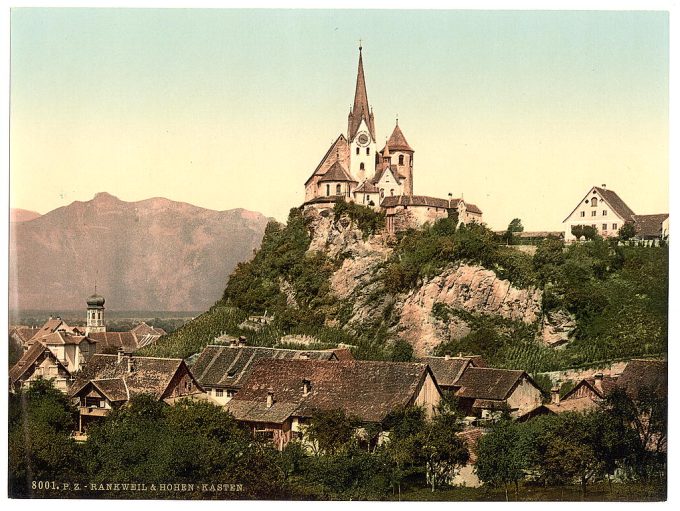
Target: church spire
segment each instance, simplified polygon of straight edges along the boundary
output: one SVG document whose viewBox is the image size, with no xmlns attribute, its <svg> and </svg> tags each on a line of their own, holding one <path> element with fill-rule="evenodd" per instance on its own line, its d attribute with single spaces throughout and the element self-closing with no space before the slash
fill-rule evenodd
<svg viewBox="0 0 680 511">
<path fill-rule="evenodd" d="M 367 96 L 363 65 L 362 48 L 360 41 L 359 52 L 359 59 L 356 86 L 353 106 L 348 118 L 348 140 L 352 141 L 356 135 L 363 119 L 367 123 L 372 140 L 375 141 L 375 132 L 373 119 L 373 115 L 369 107 Z"/>
</svg>

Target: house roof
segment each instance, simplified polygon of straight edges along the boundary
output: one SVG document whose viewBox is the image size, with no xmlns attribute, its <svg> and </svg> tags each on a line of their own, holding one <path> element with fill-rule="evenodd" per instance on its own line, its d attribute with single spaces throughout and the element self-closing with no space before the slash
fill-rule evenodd
<svg viewBox="0 0 680 511">
<path fill-rule="evenodd" d="M 62 331 L 75 334 L 80 334 L 85 333 L 77 327 L 71 327 L 67 325 L 64 321 L 59 318 L 50 318 L 43 326 L 39 328 L 35 334 L 30 340 L 39 339 L 58 331 Z"/>
<path fill-rule="evenodd" d="M 347 140 L 343 134 L 340 134 L 336 140 L 331 145 L 311 175 L 305 183 L 306 187 L 315 176 L 323 176 L 330 167 L 335 161 L 339 160 L 348 164 L 350 155 L 349 146 Z"/>
<path fill-rule="evenodd" d="M 391 172 L 393 177 L 398 184 L 399 180 L 404 178 L 404 176 L 400 175 L 397 170 L 398 170 L 396 165 L 392 165 L 388 166 L 386 166 L 376 169 L 376 174 L 369 180 L 373 184 L 378 184 L 380 180 L 387 171 Z"/>
<path fill-rule="evenodd" d="M 69 371 L 66 368 L 58 359 L 54 353 L 50 351 L 48 347 L 40 342 L 34 342 L 16 363 L 10 368 L 9 373 L 10 381 L 13 385 L 22 378 L 28 371 L 32 369 L 37 362 L 42 360 L 43 355 L 52 359 L 67 372 Z"/>
<path fill-rule="evenodd" d="M 449 208 L 449 201 L 445 199 L 441 199 L 427 196 L 422 196 L 414 195 L 412 196 L 404 195 L 398 196 L 389 196 L 384 198 L 381 204 L 381 207 L 386 208 L 400 206 L 424 206 L 444 208 Z"/>
<path fill-rule="evenodd" d="M 345 168 L 337 161 L 335 161 L 328 170 L 321 178 L 319 182 L 337 181 L 356 182 L 349 174 Z"/>
<path fill-rule="evenodd" d="M 619 217 L 625 221 L 633 221 L 633 216 L 635 215 L 632 209 L 612 190 L 605 188 L 595 186 L 591 188 L 567 216 L 563 221 L 564 223 L 573 214 L 582 202 L 590 196 L 592 191 L 594 190 L 598 192 L 602 198 Z"/>
<path fill-rule="evenodd" d="M 261 359 L 301 359 L 306 357 L 312 360 L 335 360 L 339 358 L 333 350 L 297 350 L 273 348 L 250 346 L 229 346 L 207 345 L 191 367 L 192 372 L 201 385 L 205 387 L 221 387 L 240 388 L 242 384 L 250 375 L 256 362 Z"/>
<path fill-rule="evenodd" d="M 571 396 L 575 395 L 582 386 L 587 386 L 601 399 L 605 399 L 616 387 L 618 377 L 604 376 L 600 379 L 596 378 L 593 376 L 581 380 L 575 387 L 565 394 L 561 401 L 569 400 Z"/>
<path fill-rule="evenodd" d="M 32 338 L 36 335 L 40 328 L 23 326 L 15 326 L 10 331 L 10 335 L 14 337 L 18 341 L 22 344 L 26 343 Z"/>
<path fill-rule="evenodd" d="M 43 336 L 38 340 L 48 346 L 53 345 L 79 345 L 84 340 L 91 344 L 97 342 L 97 341 L 86 336 L 82 335 L 75 335 L 66 331 L 57 331 Z"/>
<path fill-rule="evenodd" d="M 250 376 L 227 406 L 237 419 L 255 422 L 281 422 L 282 415 L 275 408 L 277 404 L 289 411 L 287 416 L 311 417 L 317 410 L 343 409 L 346 414 L 357 417 L 364 422 L 381 422 L 392 411 L 413 402 L 427 375 L 432 374 L 427 365 L 421 363 L 361 361 L 280 360 L 258 360 Z M 267 393 L 272 390 L 274 405 L 269 409 L 261 405 L 267 401 Z M 303 380 L 310 381 L 311 391 L 305 396 L 303 392 Z M 273 410 L 270 415 L 266 410 Z"/>
<path fill-rule="evenodd" d="M 455 386 L 457 382 L 467 367 L 471 364 L 476 366 L 472 357 L 424 357 L 419 360 L 429 365 L 433 373 L 438 384 L 443 387 L 450 387 Z"/>
<path fill-rule="evenodd" d="M 98 342 L 98 351 L 102 352 L 107 348 L 122 348 L 125 352 L 130 353 L 140 348 L 137 336 L 136 336 L 131 332 L 99 332 L 95 333 L 90 333 L 87 337 Z"/>
<path fill-rule="evenodd" d="M 599 406 L 595 401 L 588 397 L 583 397 L 581 398 L 576 398 L 567 400 L 563 399 L 558 403 L 550 403 L 544 404 L 545 408 L 554 413 L 575 412 L 584 412 L 595 409 Z"/>
<path fill-rule="evenodd" d="M 378 193 L 379 189 L 373 184 L 368 180 L 364 180 L 354 191 L 354 192 L 365 193 Z"/>
<path fill-rule="evenodd" d="M 662 224 L 670 215 L 666 213 L 665 214 L 633 215 L 636 229 L 636 235 L 647 237 L 658 237 L 662 235 Z"/>
<path fill-rule="evenodd" d="M 168 334 L 163 329 L 151 326 L 143 321 L 129 331 L 138 337 L 146 335 L 155 335 L 160 336 Z"/>
<path fill-rule="evenodd" d="M 183 359 L 178 359 L 147 357 L 130 357 L 124 356 L 119 359 L 118 355 L 94 354 L 84 369 L 78 373 L 70 392 L 71 397 L 77 395 L 91 382 L 103 391 L 108 389 L 119 401 L 122 396 L 121 388 L 126 388 L 126 397 L 149 393 L 158 399 L 162 398 L 170 383 L 177 372 L 184 363 Z M 131 364 L 132 370 L 128 371 L 128 360 Z"/>
<path fill-rule="evenodd" d="M 396 124 L 394 129 L 391 135 L 386 144 L 392 151 L 403 151 L 414 152 L 406 140 L 405 137 L 398 124 Z"/>
<path fill-rule="evenodd" d="M 479 400 L 503 400 L 507 399 L 515 387 L 523 377 L 534 383 L 525 371 L 517 370 L 500 369 L 492 368 L 467 367 L 459 379 L 457 383 L 460 387 L 456 392 L 456 396 L 465 398 L 469 398 Z"/>
<path fill-rule="evenodd" d="M 479 207 L 474 204 L 470 203 L 465 203 L 466 209 L 466 211 L 478 214 L 482 214 L 481 208 L 480 210 Z"/>
<path fill-rule="evenodd" d="M 469 451 L 469 463 L 474 464 L 477 460 L 477 444 L 480 438 L 485 434 L 486 430 L 485 428 L 477 427 L 471 427 L 457 433 L 456 434 L 466 445 Z"/>
<path fill-rule="evenodd" d="M 629 362 L 618 379 L 617 385 L 625 390 L 626 393 L 633 399 L 637 399 L 643 386 L 650 390 L 656 395 L 661 396 L 667 396 L 668 372 L 667 361 L 663 360 L 652 360 L 634 359 Z"/>
</svg>

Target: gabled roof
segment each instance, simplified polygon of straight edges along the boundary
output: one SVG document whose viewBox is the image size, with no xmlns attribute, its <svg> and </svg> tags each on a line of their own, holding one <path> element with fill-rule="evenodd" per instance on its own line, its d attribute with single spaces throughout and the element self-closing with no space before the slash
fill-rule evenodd
<svg viewBox="0 0 680 511">
<path fill-rule="evenodd" d="M 517 385 L 523 378 L 527 378 L 530 382 L 536 386 L 526 372 L 519 370 L 514 370 L 490 368 L 467 367 L 456 383 L 460 387 L 456 394 L 457 397 L 467 398 L 479 400 L 500 401 L 507 399 Z"/>
<path fill-rule="evenodd" d="M 482 214 L 482 211 L 475 204 L 469 203 L 465 203 L 466 209 L 466 211 L 478 214 Z"/>
<path fill-rule="evenodd" d="M 623 389 L 631 399 L 637 399 L 643 386 L 650 390 L 656 395 L 661 396 L 667 396 L 668 388 L 668 369 L 666 360 L 652 360 L 634 359 L 629 362 L 618 379 L 617 385 Z"/>
<path fill-rule="evenodd" d="M 605 188 L 595 186 L 590 189 L 563 221 L 564 223 L 570 217 L 579 206 L 586 199 L 592 194 L 593 190 L 597 191 L 605 202 L 609 205 L 610 209 L 625 221 L 633 221 L 633 215 L 635 215 L 632 209 L 612 190 Z"/>
<path fill-rule="evenodd" d="M 358 182 L 353 179 L 341 164 L 337 161 L 335 161 L 328 170 L 321 178 L 319 182 L 337 181 L 354 182 Z"/>
<path fill-rule="evenodd" d="M 349 164 L 350 153 L 349 149 L 349 145 L 344 135 L 340 134 L 336 140 L 331 145 L 317 166 L 312 174 L 305 183 L 306 187 L 315 176 L 323 176 L 334 162 L 339 160 L 342 163 Z"/>
<path fill-rule="evenodd" d="M 587 386 L 596 395 L 601 399 L 605 399 L 613 390 L 617 384 L 617 377 L 608 376 L 604 376 L 600 379 L 596 378 L 593 376 L 581 380 L 576 386 L 563 396 L 562 401 L 566 401 L 572 399 L 581 399 L 579 398 L 572 398 L 583 386 Z"/>
<path fill-rule="evenodd" d="M 126 396 L 132 396 L 143 394 L 150 394 L 158 399 L 162 398 L 173 378 L 181 367 L 186 365 L 182 359 L 178 359 L 147 357 L 132 357 L 122 356 L 119 361 L 118 355 L 95 354 L 90 359 L 86 367 L 78 373 L 70 392 L 71 397 L 77 395 L 91 382 L 103 391 L 102 385 L 112 392 L 118 389 L 117 397 L 123 396 L 119 389 L 126 388 Z M 102 379 L 109 383 L 102 384 Z"/>
<path fill-rule="evenodd" d="M 414 152 L 406 140 L 404 135 L 397 123 L 386 145 L 388 145 L 391 151 L 403 151 Z"/>
<path fill-rule="evenodd" d="M 159 336 L 166 335 L 166 332 L 161 328 L 154 327 L 149 325 L 143 321 L 137 325 L 129 331 L 138 337 L 141 337 L 145 335 L 155 335 Z"/>
<path fill-rule="evenodd" d="M 388 171 L 391 172 L 394 179 L 398 184 L 400 179 L 403 179 L 403 176 L 400 176 L 397 171 L 397 166 L 393 165 L 385 166 L 381 168 L 377 168 L 374 177 L 369 180 L 373 184 L 378 184 L 383 175 Z"/>
<path fill-rule="evenodd" d="M 27 343 L 30 339 L 34 337 L 40 329 L 35 327 L 17 326 L 10 329 L 10 335 L 12 336 L 23 345 Z"/>
<path fill-rule="evenodd" d="M 420 358 L 421 361 L 428 364 L 433 372 L 436 380 L 439 385 L 443 387 L 454 387 L 465 370 L 469 365 L 478 366 L 479 364 L 475 363 L 475 359 L 480 357 L 437 357 L 431 356 Z"/>
<path fill-rule="evenodd" d="M 101 352 L 108 348 L 122 348 L 126 353 L 130 353 L 140 348 L 138 338 L 131 332 L 93 332 L 87 336 L 98 343 L 98 351 Z"/>
<path fill-rule="evenodd" d="M 391 411 L 413 403 L 428 374 L 433 374 L 427 365 L 421 363 L 362 361 L 274 360 L 259 360 L 243 386 L 226 406 L 238 420 L 258 422 L 281 422 L 290 416 L 309 417 L 319 410 L 342 409 L 348 416 L 355 416 L 364 422 L 382 422 Z M 264 404 L 271 389 L 274 405 L 268 410 Z M 304 380 L 309 381 L 310 389 L 308 395 L 304 394 Z M 286 411 L 286 415 L 276 410 L 277 405 Z"/>
<path fill-rule="evenodd" d="M 58 331 L 62 331 L 75 334 L 80 334 L 85 333 L 77 327 L 71 327 L 67 325 L 64 321 L 59 318 L 50 318 L 35 334 L 30 340 L 35 340 L 51 334 Z"/>
<path fill-rule="evenodd" d="M 35 364 L 43 359 L 43 357 L 49 357 L 65 371 L 70 374 L 66 367 L 60 362 L 54 353 L 49 350 L 49 348 L 40 342 L 34 342 L 9 371 L 9 375 L 11 384 L 14 384 L 22 378 L 28 371 L 33 369 Z"/>
<path fill-rule="evenodd" d="M 48 346 L 55 345 L 79 345 L 84 340 L 91 344 L 95 343 L 95 340 L 83 335 L 75 335 L 65 331 L 60 330 L 41 337 L 39 341 Z"/>
<path fill-rule="evenodd" d="M 237 389 L 241 387 L 242 383 L 248 379 L 256 362 L 262 359 L 289 359 L 336 360 L 340 357 L 332 350 L 297 350 L 249 346 L 229 346 L 207 345 L 191 367 L 192 372 L 201 385 L 205 387 L 227 387 Z M 343 351 L 343 356 L 347 355 Z"/>
<path fill-rule="evenodd" d="M 662 235 L 662 224 L 669 216 L 668 212 L 664 214 L 637 215 L 633 215 L 633 219 L 635 223 L 636 235 L 647 237 L 658 237 Z"/>
</svg>

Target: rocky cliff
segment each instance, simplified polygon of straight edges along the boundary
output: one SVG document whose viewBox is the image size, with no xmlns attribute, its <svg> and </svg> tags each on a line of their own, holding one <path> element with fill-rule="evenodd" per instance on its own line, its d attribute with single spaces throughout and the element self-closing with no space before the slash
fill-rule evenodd
<svg viewBox="0 0 680 511">
<path fill-rule="evenodd" d="M 570 318 L 551 318 L 552 322 L 542 320 L 542 291 L 533 287 L 523 289 L 513 286 L 509 281 L 498 278 L 494 272 L 481 266 L 456 263 L 407 292 L 392 295 L 386 292 L 379 277 L 384 270 L 384 263 L 393 253 L 394 239 L 384 234 L 367 237 L 345 216 L 334 222 L 333 217 L 311 212 L 310 230 L 312 241 L 308 251 L 320 251 L 332 258 L 342 257 L 342 263 L 330 278 L 331 289 L 335 297 L 346 302 L 352 310 L 341 326 L 357 333 L 363 328 L 379 319 L 384 322 L 391 338 L 407 340 L 413 347 L 416 355 L 430 354 L 441 342 L 462 338 L 471 331 L 465 320 L 457 317 L 444 321 L 432 312 L 435 304 L 441 304 L 453 309 L 476 315 L 487 315 L 536 325 L 538 340 L 554 339 L 560 336 L 559 327 Z M 567 327 L 562 333 L 562 337 L 567 337 L 570 331 Z M 549 332 L 543 333 L 543 324 Z"/>
</svg>

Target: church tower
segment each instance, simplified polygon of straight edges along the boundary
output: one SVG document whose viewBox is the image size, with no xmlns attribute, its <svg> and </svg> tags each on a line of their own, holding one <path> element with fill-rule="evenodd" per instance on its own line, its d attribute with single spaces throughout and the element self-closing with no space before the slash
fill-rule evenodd
<svg viewBox="0 0 680 511">
<path fill-rule="evenodd" d="M 105 299 L 96 293 L 96 286 L 95 289 L 95 293 L 87 298 L 87 319 L 85 332 L 87 336 L 91 333 L 97 333 L 106 332 L 106 328 L 104 322 L 104 307 Z"/>
<path fill-rule="evenodd" d="M 373 114 L 369 107 L 367 96 L 362 56 L 362 46 L 359 46 L 359 60 L 354 102 L 348 117 L 348 132 L 347 137 L 350 147 L 350 174 L 358 183 L 362 183 L 366 178 L 372 178 L 375 173 L 376 151 L 376 140 Z"/>
<path fill-rule="evenodd" d="M 389 147 L 392 165 L 396 165 L 397 174 L 403 179 L 403 194 L 409 196 L 413 195 L 413 163 L 414 151 L 408 143 L 402 131 L 399 126 L 397 118 L 395 127 L 385 147 Z"/>
</svg>

